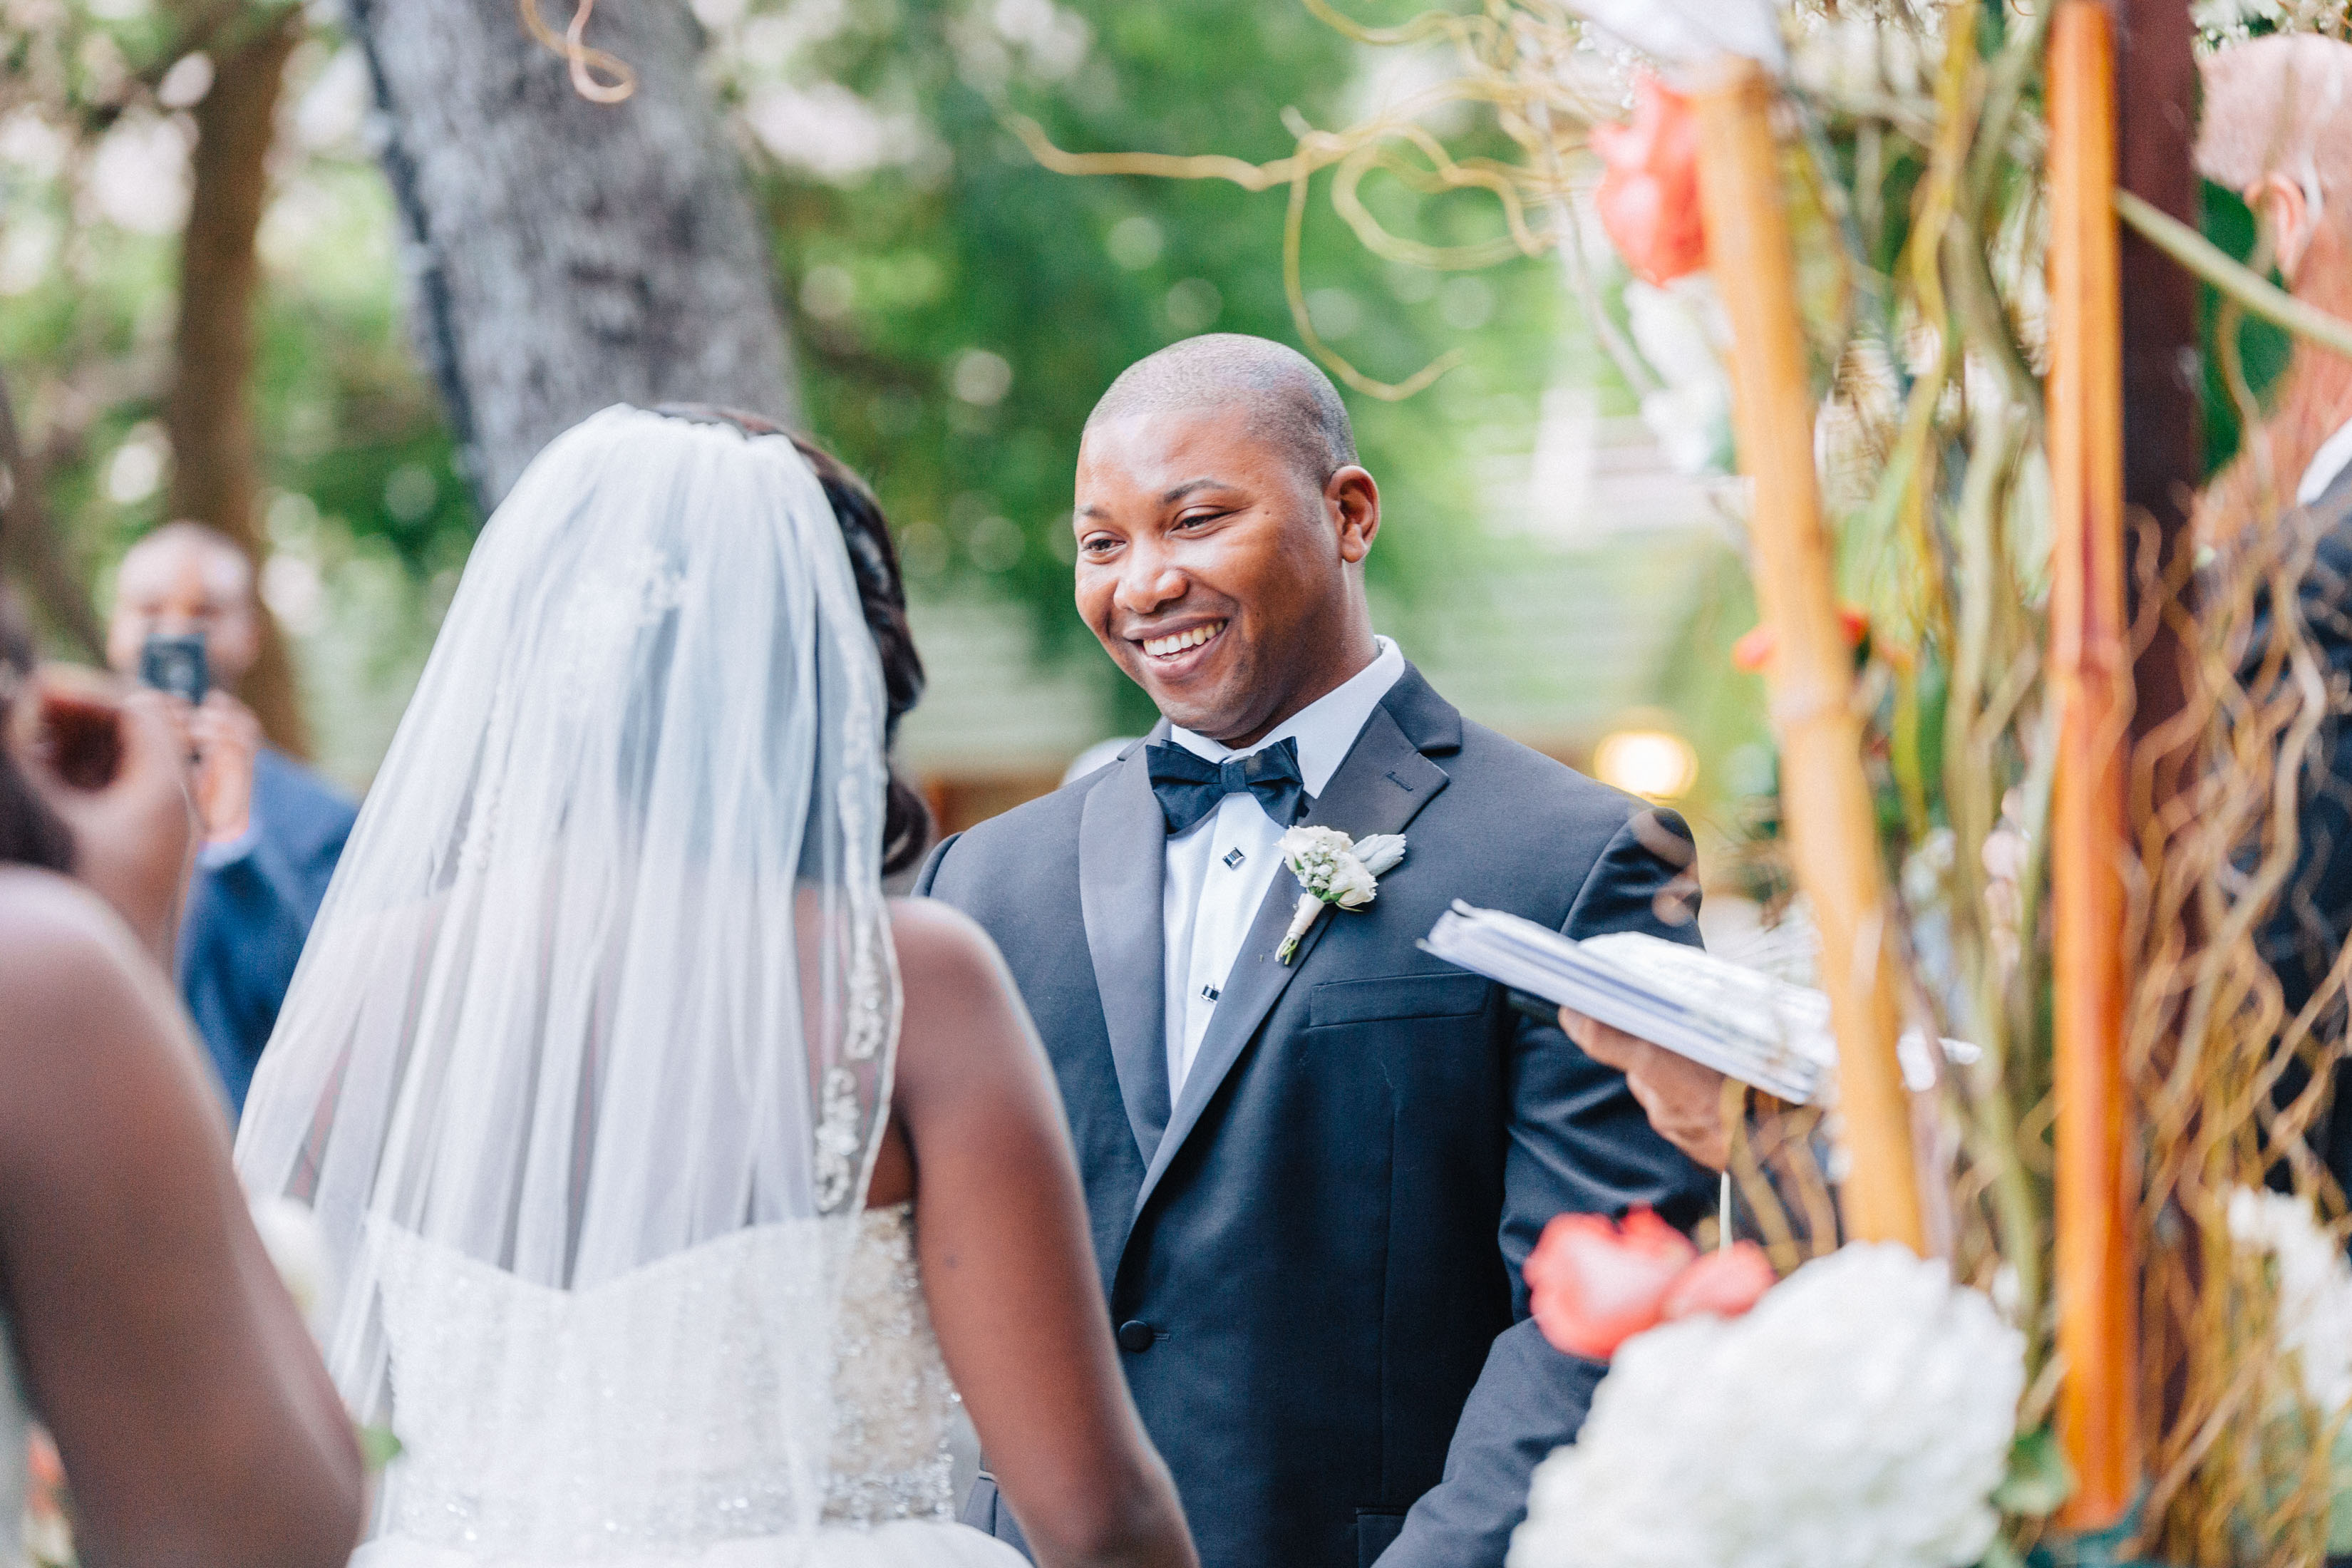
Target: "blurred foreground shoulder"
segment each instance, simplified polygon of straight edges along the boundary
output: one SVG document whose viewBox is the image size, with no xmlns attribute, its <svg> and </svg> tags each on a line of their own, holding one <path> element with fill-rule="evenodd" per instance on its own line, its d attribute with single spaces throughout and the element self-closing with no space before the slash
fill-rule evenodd
<svg viewBox="0 0 2352 1568">
<path fill-rule="evenodd" d="M 0 865 L 0 1014 L 17 1026 L 0 1032 L 0 1054 L 43 1043 L 62 1026 L 87 1024 L 94 1012 L 115 1005 L 152 1005 L 157 989 L 146 956 L 120 916 L 93 891 L 66 876 L 37 868 Z"/>
</svg>

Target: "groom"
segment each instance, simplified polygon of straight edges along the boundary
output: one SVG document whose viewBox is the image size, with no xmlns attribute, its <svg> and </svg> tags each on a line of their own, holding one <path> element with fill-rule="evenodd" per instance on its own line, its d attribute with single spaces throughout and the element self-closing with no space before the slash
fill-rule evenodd
<svg viewBox="0 0 2352 1568">
<path fill-rule="evenodd" d="M 1463 719 L 1370 624 L 1361 566 L 1381 526 L 1380 499 L 1328 379 L 1292 350 L 1222 333 L 1181 342 L 1129 368 L 1089 416 L 1076 476 L 1076 604 L 1093 631 L 1165 715 L 1154 733 L 1098 772 L 941 844 L 919 886 L 977 917 L 1001 946 L 1051 1054 L 1083 1168 L 1096 1248 L 1129 1381 L 1148 1429 L 1172 1469 L 1207 1568 L 1501 1568 L 1535 1463 L 1575 1435 L 1601 1368 L 1553 1352 L 1529 1320 L 1520 1265 L 1554 1215 L 1649 1204 L 1685 1222 L 1705 1208 L 1713 1183 L 1652 1131 L 1622 1077 L 1507 1005 L 1500 989 L 1415 948 L 1452 899 L 1508 910 L 1578 936 L 1626 929 L 1696 940 L 1676 878 L 1692 853 L 1683 825 Z M 1299 822 L 1408 839 L 1368 909 L 1326 910 L 1286 963 L 1276 956 L 1300 891 L 1277 848 L 1284 828 Z M 1019 1532 L 984 1471 L 965 1518 L 1015 1542 Z"/>
</svg>

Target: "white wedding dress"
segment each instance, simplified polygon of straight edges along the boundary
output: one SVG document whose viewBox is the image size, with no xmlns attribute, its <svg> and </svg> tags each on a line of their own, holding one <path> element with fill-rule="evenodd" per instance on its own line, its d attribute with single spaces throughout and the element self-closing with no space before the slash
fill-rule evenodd
<svg viewBox="0 0 2352 1568">
<path fill-rule="evenodd" d="M 533 462 L 482 531 L 400 729 L 361 811 L 256 1077 L 237 1137 L 237 1169 L 253 1194 L 310 1205 L 327 1254 L 326 1363 L 355 1417 L 400 1439 L 360 1562 L 366 1568 L 1021 1568 L 1012 1549 L 951 1521 L 943 1438 L 954 1395 L 929 1324 L 905 1211 L 863 1209 L 888 1113 L 902 995 L 879 868 L 886 810 L 887 689 L 860 596 L 888 591 L 875 542 L 845 534 L 816 475 L 787 437 L 615 407 L 561 436 Z"/>
<path fill-rule="evenodd" d="M 790 1490 L 772 1484 L 793 1467 L 792 1415 L 776 1396 L 788 1383 L 763 1332 L 762 1290 L 790 1291 L 805 1238 L 785 1225 L 746 1229 L 576 1295 L 524 1285 L 501 1271 L 411 1237 L 390 1240 L 384 1286 L 394 1384 L 406 1447 L 386 1478 L 382 1533 L 355 1557 L 353 1568 L 451 1568 L 486 1559 L 523 1568 L 597 1563 L 621 1568 L 684 1563 L 727 1568 L 1024 1568 L 1017 1552 L 953 1521 L 947 1433 L 956 1395 L 933 1334 L 915 1259 L 910 1205 L 866 1212 L 845 1276 L 832 1377 L 822 1526 L 811 1540 L 794 1539 Z M 719 1385 L 741 1391 L 716 1426 L 681 1431 L 678 1389 Z"/>
</svg>

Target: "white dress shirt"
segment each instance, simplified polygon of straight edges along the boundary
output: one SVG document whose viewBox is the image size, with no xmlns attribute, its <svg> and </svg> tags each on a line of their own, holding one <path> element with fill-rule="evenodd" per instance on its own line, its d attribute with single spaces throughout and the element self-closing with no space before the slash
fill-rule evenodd
<svg viewBox="0 0 2352 1568">
<path fill-rule="evenodd" d="M 2298 506 L 2307 506 L 2317 500 L 2352 461 L 2352 422 L 2348 422 L 2330 436 L 2315 453 L 2297 486 L 2295 501 Z"/>
<path fill-rule="evenodd" d="M 1163 900 L 1165 1037 L 1171 1102 L 1180 1090 L 1255 918 L 1282 867 L 1277 845 L 1287 825 L 1276 825 L 1253 793 L 1228 795 L 1214 812 L 1166 842 Z M 1309 796 L 1320 796 L 1380 702 L 1404 672 L 1405 661 L 1394 642 L 1376 637 L 1377 656 L 1363 670 L 1294 715 L 1245 751 L 1237 751 L 1181 728 L 1171 727 L 1171 740 L 1200 756 L 1219 763 L 1294 738 L 1304 787 Z"/>
</svg>

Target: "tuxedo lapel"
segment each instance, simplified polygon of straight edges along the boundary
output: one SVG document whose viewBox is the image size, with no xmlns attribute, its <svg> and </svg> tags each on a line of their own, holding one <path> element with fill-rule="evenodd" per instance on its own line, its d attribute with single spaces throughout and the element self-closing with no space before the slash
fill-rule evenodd
<svg viewBox="0 0 2352 1568">
<path fill-rule="evenodd" d="M 1083 921 L 1121 1095 L 1140 1152 L 1147 1162 L 1153 1157 L 1171 1113 L 1164 1033 L 1163 980 L 1165 962 L 1162 908 L 1166 829 L 1160 807 L 1151 789 L 1142 744 L 1129 748 L 1086 798 L 1080 820 L 1079 879 Z"/>
<path fill-rule="evenodd" d="M 1335 921 L 1363 917 L 1345 912 L 1324 912 L 1286 965 L 1274 959 L 1302 890 L 1286 868 L 1278 871 L 1231 972 L 1162 1136 L 1150 1152 L 1150 1163 L 1135 1205 L 1138 1215 L 1218 1089 L 1291 980 L 1305 967 L 1326 929 Z M 1399 704 L 1392 699 L 1376 709 L 1338 772 L 1303 820 L 1306 824 L 1339 827 L 1355 838 L 1401 832 L 1449 782 L 1447 773 L 1427 758 L 1391 710 Z M 1410 668 L 1394 690 L 1410 704 L 1424 696 L 1452 721 L 1451 743 L 1459 744 L 1458 719 Z"/>
</svg>

